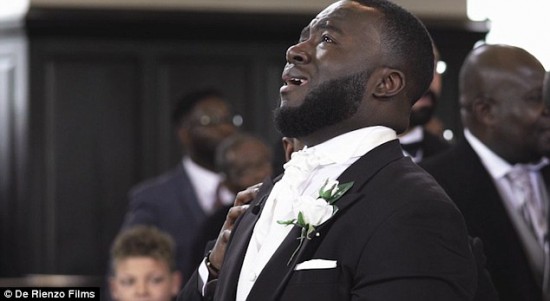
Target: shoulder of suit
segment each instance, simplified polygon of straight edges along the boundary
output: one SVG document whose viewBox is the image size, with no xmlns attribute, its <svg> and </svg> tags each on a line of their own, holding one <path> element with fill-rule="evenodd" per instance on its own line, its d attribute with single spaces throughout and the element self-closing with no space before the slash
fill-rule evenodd
<svg viewBox="0 0 550 301">
<path fill-rule="evenodd" d="M 185 172 L 180 163 L 179 165 L 164 173 L 158 176 L 151 178 L 147 179 L 131 188 L 130 192 L 130 196 L 134 196 L 152 193 L 158 193 L 176 185 L 182 185 L 183 179 L 187 178 L 186 177 Z"/>
</svg>

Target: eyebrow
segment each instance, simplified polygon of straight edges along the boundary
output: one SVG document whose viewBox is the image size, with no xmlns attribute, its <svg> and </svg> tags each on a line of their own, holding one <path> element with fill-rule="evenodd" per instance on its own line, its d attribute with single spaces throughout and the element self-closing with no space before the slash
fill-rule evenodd
<svg viewBox="0 0 550 301">
<path fill-rule="evenodd" d="M 300 34 L 300 40 L 302 40 L 307 36 L 308 36 L 310 31 L 310 27 L 308 24 L 307 26 L 303 28 Z"/>
<path fill-rule="evenodd" d="M 317 27 L 320 29 L 326 29 L 334 31 L 338 33 L 342 34 L 343 32 L 340 28 L 335 26 L 332 24 L 334 22 L 328 22 L 331 20 L 326 19 L 322 19 L 317 23 Z"/>
<path fill-rule="evenodd" d="M 313 25 L 314 26 L 308 25 L 302 29 L 300 36 L 300 40 L 304 39 L 307 35 L 308 36 L 312 29 L 315 30 L 330 30 L 340 34 L 343 34 L 343 32 L 340 28 L 333 25 L 330 19 L 321 19 L 320 20 Z"/>
</svg>

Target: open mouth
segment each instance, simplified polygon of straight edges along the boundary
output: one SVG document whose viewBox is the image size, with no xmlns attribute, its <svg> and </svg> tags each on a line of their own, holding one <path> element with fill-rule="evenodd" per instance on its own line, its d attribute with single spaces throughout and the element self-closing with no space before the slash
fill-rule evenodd
<svg viewBox="0 0 550 301">
<path fill-rule="evenodd" d="M 289 86 L 301 86 L 306 84 L 308 79 L 296 77 L 283 77 L 284 85 Z"/>
<path fill-rule="evenodd" d="M 304 84 L 305 84 L 306 80 L 298 78 L 290 78 L 287 82 L 288 85 L 295 85 L 300 86 Z"/>
</svg>

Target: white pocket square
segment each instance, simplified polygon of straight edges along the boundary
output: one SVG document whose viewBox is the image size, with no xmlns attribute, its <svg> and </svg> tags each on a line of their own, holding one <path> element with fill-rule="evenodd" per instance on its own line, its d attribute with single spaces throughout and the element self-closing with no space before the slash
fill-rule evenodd
<svg viewBox="0 0 550 301">
<path fill-rule="evenodd" d="M 295 270 L 301 270 L 320 269 L 329 269 L 336 268 L 337 266 L 337 261 L 335 260 L 315 259 L 305 261 L 296 265 Z"/>
</svg>

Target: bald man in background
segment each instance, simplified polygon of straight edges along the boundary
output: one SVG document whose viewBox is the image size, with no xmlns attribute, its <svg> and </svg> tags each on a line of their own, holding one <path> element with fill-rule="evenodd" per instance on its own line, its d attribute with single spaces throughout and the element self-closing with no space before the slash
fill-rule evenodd
<svg viewBox="0 0 550 301">
<path fill-rule="evenodd" d="M 487 267 L 502 301 L 543 301 L 543 279 L 548 280 L 548 272 L 545 268 L 548 226 L 546 222 L 547 216 L 537 214 L 548 210 L 548 187 L 550 175 L 545 172 L 546 160 L 541 159 L 539 138 L 548 131 L 543 125 L 548 122 L 550 117 L 542 99 L 542 86 L 545 70 L 536 58 L 521 48 L 503 45 L 483 45 L 471 51 L 461 68 L 459 80 L 461 114 L 465 138 L 446 152 L 420 163 L 439 183 L 463 212 L 470 235 L 480 237 L 483 241 L 487 258 Z M 520 181 L 513 177 L 518 169 L 525 175 L 532 193 L 520 195 L 515 186 Z"/>
</svg>

